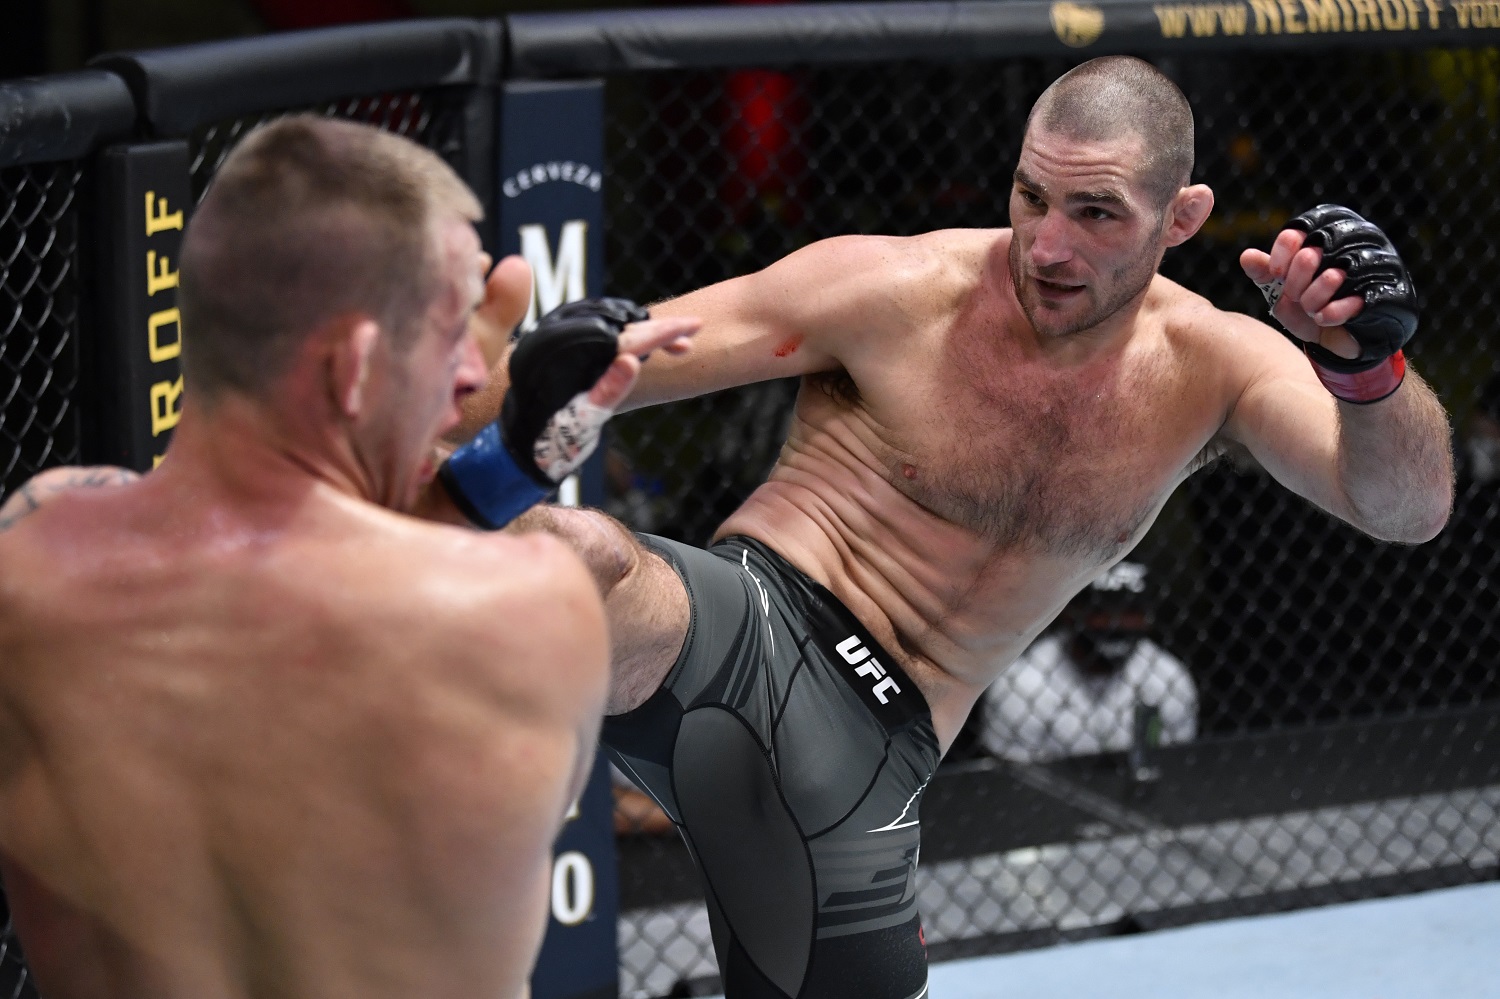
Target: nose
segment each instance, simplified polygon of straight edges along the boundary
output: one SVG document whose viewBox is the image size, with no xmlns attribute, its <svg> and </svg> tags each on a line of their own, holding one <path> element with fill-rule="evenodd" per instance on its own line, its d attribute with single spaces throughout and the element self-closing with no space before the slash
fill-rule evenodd
<svg viewBox="0 0 1500 999">
<path fill-rule="evenodd" d="M 488 380 L 488 371 L 483 354 L 474 335 L 467 335 L 464 340 L 463 351 L 455 376 L 455 391 L 457 396 L 462 398 L 481 389 Z"/>
<path fill-rule="evenodd" d="M 1034 264 L 1039 268 L 1043 269 L 1067 262 L 1072 257 L 1072 251 L 1067 239 L 1067 219 L 1059 212 L 1051 211 L 1044 214 L 1038 221 L 1034 230 L 1031 248 L 1031 256 Z"/>
</svg>

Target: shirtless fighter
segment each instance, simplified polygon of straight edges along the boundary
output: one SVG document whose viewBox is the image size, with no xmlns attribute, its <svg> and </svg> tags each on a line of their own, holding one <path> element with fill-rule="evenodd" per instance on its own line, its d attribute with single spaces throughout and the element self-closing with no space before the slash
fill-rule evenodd
<svg viewBox="0 0 1500 999">
<path fill-rule="evenodd" d="M 142 478 L 120 469 L 56 469 L 36 477 L 0 508 L 0 872 L 30 967 L 47 999 L 376 999 L 514 997 L 522 993 L 546 923 L 551 844 L 590 767 L 608 680 L 604 607 L 583 564 L 554 538 L 476 534 L 399 515 L 428 475 L 434 439 L 458 423 L 460 399 L 481 385 L 486 369 L 467 322 L 486 289 L 473 194 L 433 153 L 365 126 L 293 117 L 255 132 L 227 159 L 185 233 L 180 272 L 187 391 L 181 423 L 162 466 Z M 692 326 L 673 321 L 630 331 L 621 343 L 638 353 Z M 490 279 L 492 293 L 515 276 L 507 264 Z"/>
<path fill-rule="evenodd" d="M 655 315 L 700 315 L 705 327 L 687 356 L 650 362 L 627 406 L 664 402 L 769 378 L 803 376 L 790 436 L 770 477 L 724 525 L 709 551 L 628 533 L 600 514 L 541 507 L 519 521 L 567 537 L 607 583 L 614 674 L 603 738 L 613 758 L 678 822 L 701 871 L 728 999 L 908 999 L 926 990 L 925 952 L 914 896 L 919 795 L 979 695 L 1080 589 L 1138 543 L 1175 487 L 1232 441 L 1243 445 L 1286 487 L 1377 538 L 1420 543 L 1445 524 L 1452 494 L 1447 415 L 1399 353 L 1416 326 L 1415 299 L 1402 262 L 1377 228 L 1346 210 L 1324 206 L 1293 221 L 1267 252 L 1245 250 L 1243 270 L 1273 298 L 1273 315 L 1295 338 L 1212 304 L 1155 273 L 1166 249 L 1186 242 L 1206 220 L 1214 200 L 1207 186 L 1190 184 L 1194 122 L 1182 92 L 1145 62 L 1116 56 L 1086 63 L 1055 82 L 1033 108 L 1013 182 L 1009 229 L 941 231 L 911 238 L 841 237 L 812 244 L 758 273 L 724 282 L 657 307 Z M 443 481 L 460 494 L 475 475 L 472 451 L 460 449 Z"/>
</svg>

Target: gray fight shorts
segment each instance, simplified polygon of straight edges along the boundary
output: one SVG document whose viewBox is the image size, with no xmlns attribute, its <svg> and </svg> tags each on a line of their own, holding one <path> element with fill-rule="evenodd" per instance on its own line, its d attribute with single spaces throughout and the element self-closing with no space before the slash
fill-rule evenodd
<svg viewBox="0 0 1500 999">
<path fill-rule="evenodd" d="M 917 687 L 836 597 L 757 540 L 727 537 L 706 551 L 649 535 L 640 540 L 672 565 L 685 584 L 693 609 L 683 650 L 660 689 L 639 708 L 604 722 L 603 741 L 613 761 L 659 803 L 679 827 L 701 874 L 726 999 L 911 999 L 926 993 L 926 950 L 915 902 L 915 871 L 919 851 L 918 802 L 941 756 L 927 704 Z"/>
</svg>

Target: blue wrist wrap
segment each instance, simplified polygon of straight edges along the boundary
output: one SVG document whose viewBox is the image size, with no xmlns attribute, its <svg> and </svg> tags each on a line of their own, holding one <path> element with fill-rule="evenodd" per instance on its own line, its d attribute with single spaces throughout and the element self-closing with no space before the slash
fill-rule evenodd
<svg viewBox="0 0 1500 999">
<path fill-rule="evenodd" d="M 454 452 L 439 468 L 439 478 L 456 505 L 475 524 L 489 530 L 499 529 L 553 492 L 555 487 L 543 487 L 520 468 L 504 443 L 497 423 L 489 423 L 477 436 Z"/>
</svg>

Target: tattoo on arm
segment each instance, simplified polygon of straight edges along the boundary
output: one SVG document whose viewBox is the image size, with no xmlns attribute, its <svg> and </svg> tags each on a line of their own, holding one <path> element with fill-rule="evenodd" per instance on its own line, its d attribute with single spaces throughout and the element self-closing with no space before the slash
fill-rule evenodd
<svg viewBox="0 0 1500 999">
<path fill-rule="evenodd" d="M 21 519 L 39 509 L 40 501 L 33 486 L 29 482 L 0 507 L 0 532 L 7 530 Z"/>
<path fill-rule="evenodd" d="M 62 469 L 40 475 L 30 480 L 0 506 L 0 532 L 4 532 L 22 519 L 33 513 L 51 497 L 74 488 L 100 488 L 128 483 L 139 478 L 139 474 L 126 469 L 107 466 Z"/>
</svg>

